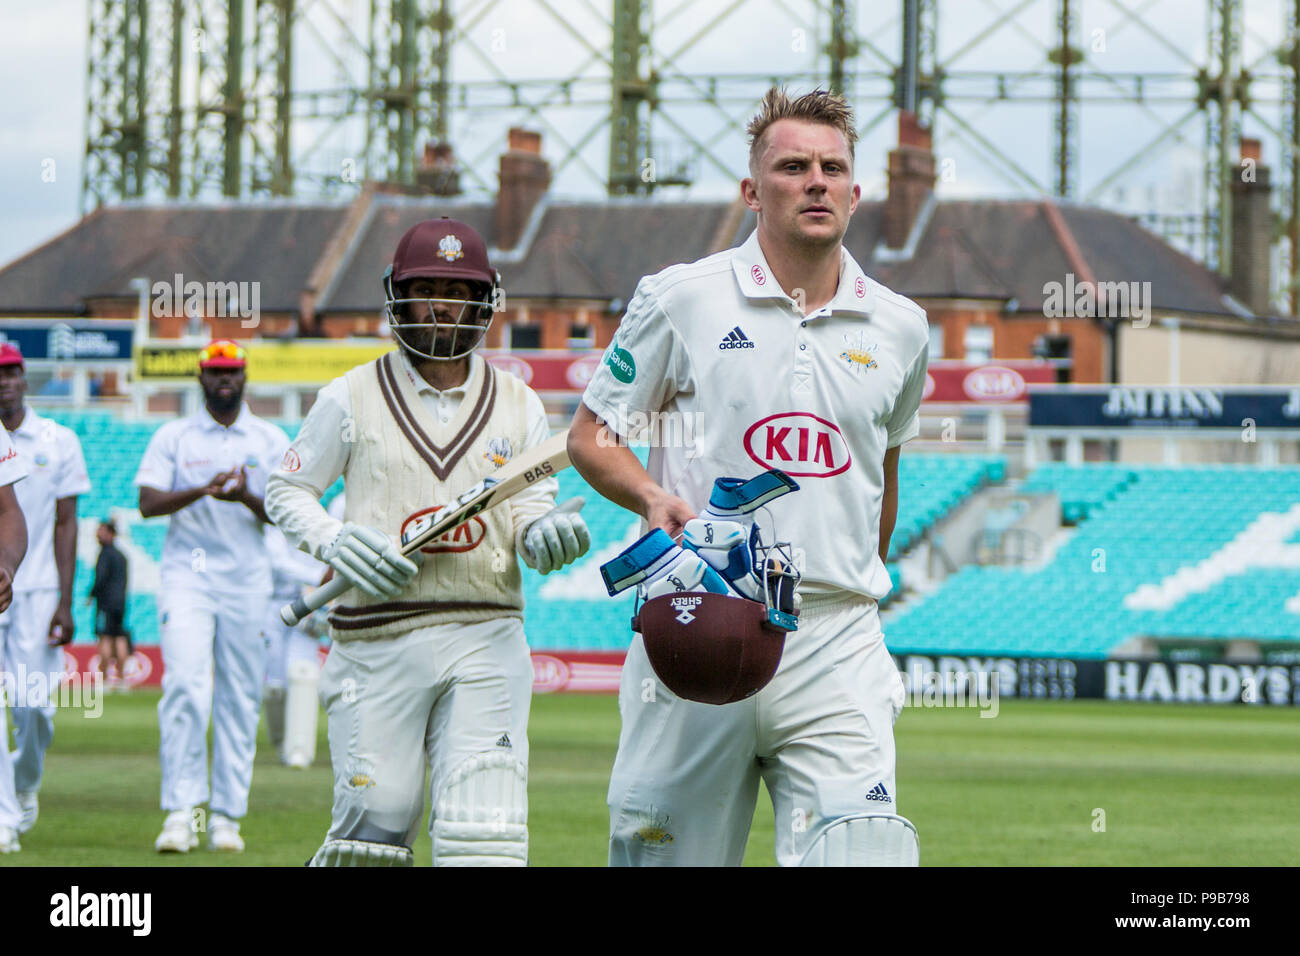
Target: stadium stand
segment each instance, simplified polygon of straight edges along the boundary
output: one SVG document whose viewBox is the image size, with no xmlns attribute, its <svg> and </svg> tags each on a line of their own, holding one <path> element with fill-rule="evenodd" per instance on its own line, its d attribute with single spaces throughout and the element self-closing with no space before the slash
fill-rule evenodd
<svg viewBox="0 0 1300 956">
<path fill-rule="evenodd" d="M 89 530 L 101 519 L 114 516 L 119 530 L 119 544 L 131 558 L 136 550 L 153 563 L 160 561 L 167 527 L 167 518 L 141 519 L 137 509 L 138 494 L 133 480 L 149 440 L 161 422 L 127 422 L 110 412 L 42 409 L 40 413 L 74 430 L 80 438 L 93 490 L 78 499 L 78 519 Z M 157 644 L 158 626 L 154 591 L 140 587 L 141 577 L 152 583 L 152 577 L 141 573 L 140 561 L 132 561 L 127 620 L 136 644 Z M 92 586 L 96 553 L 92 535 L 83 533 L 79 548 L 74 587 L 74 613 L 79 642 L 93 641 L 95 611 L 81 602 Z M 343 488 L 340 480 L 321 499 L 327 504 Z M 291 436 L 296 434 L 298 424 L 282 425 Z"/>
<path fill-rule="evenodd" d="M 1284 527 L 1283 520 L 1300 499 L 1300 477 L 1294 469 L 1233 466 L 1182 468 L 1131 465 L 1075 466 L 1052 464 L 1038 468 L 1022 486 L 1060 494 L 1064 519 L 1077 521 L 1077 528 L 1042 569 L 965 566 L 933 593 L 903 611 L 886 627 L 890 646 L 895 652 L 955 652 L 1103 658 L 1130 638 L 1289 641 L 1300 639 L 1300 616 L 1291 611 L 1300 592 L 1300 560 L 1284 539 L 1273 541 L 1268 529 Z"/>
<path fill-rule="evenodd" d="M 1293 469 L 1228 466 L 1186 468 L 1115 464 L 1071 466 L 1047 462 L 1020 483 L 1020 491 L 1056 493 L 1060 498 L 1063 523 L 1075 528 L 1043 568 L 962 566 L 931 594 L 915 597 L 886 626 L 891 651 L 1104 657 L 1130 638 L 1300 640 L 1300 582 L 1300 564 L 1282 554 L 1300 544 L 1300 530 L 1277 542 L 1278 555 L 1226 573 L 1190 572 L 1255 524 L 1286 512 L 1300 501 L 1300 478 Z M 598 574 L 598 566 L 637 538 L 639 520 L 598 495 L 571 469 L 560 476 L 561 499 L 582 494 L 593 541 L 591 552 L 571 570 L 546 577 L 525 574 L 526 630 L 535 649 L 593 651 L 626 649 L 633 599 L 609 599 Z M 47 414 L 76 431 L 82 440 L 93 489 L 79 501 L 79 517 L 88 522 L 115 515 L 127 550 L 155 563 L 160 559 L 167 521 L 139 519 L 133 477 L 156 422 L 127 422 L 108 412 L 55 410 Z M 887 566 L 897 593 L 906 593 L 898 559 L 924 539 L 929 530 L 981 488 L 1005 482 L 1008 464 L 1001 456 L 918 454 L 900 458 L 901 501 Z M 148 574 L 133 566 L 129 621 L 138 644 L 157 643 L 156 608 Z M 92 582 L 94 550 L 79 555 L 75 593 L 86 595 Z M 90 607 L 75 608 L 80 639 L 89 641 L 94 630 Z M 341 482 L 326 493 L 327 503 L 341 488 Z"/>
<path fill-rule="evenodd" d="M 598 567 L 637 538 L 639 520 L 598 495 L 571 469 L 560 476 L 560 500 L 579 494 L 588 500 L 583 512 L 593 535 L 592 550 L 572 569 L 551 579 L 525 575 L 525 623 L 530 645 L 536 649 L 561 650 L 625 650 L 630 639 L 629 623 L 633 608 L 632 597 L 609 599 L 598 574 Z M 1001 456 L 929 455 L 900 456 L 900 486 L 907 489 L 899 503 L 899 513 L 887 566 L 896 589 L 901 588 L 901 574 L 896 558 L 925 535 L 926 531 L 981 486 L 1003 481 L 1007 464 Z M 779 534 L 797 538 L 793 531 L 778 526 Z"/>
</svg>

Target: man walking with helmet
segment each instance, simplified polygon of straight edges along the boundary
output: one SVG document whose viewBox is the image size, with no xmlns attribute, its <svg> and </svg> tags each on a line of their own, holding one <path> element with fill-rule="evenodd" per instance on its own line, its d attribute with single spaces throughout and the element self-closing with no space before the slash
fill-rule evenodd
<svg viewBox="0 0 1300 956">
<path fill-rule="evenodd" d="M 843 98 L 820 91 L 795 99 L 773 88 L 751 124 L 750 176 L 741 182 L 741 197 L 757 217 L 757 230 L 742 246 L 641 279 L 604 362 L 592 378 L 570 428 L 569 451 L 574 466 L 602 495 L 642 515 L 650 535 L 623 555 L 648 585 L 640 621 L 646 637 L 632 640 L 619 694 L 623 725 L 609 789 L 611 865 L 740 865 L 761 780 L 765 781 L 776 812 L 776 858 L 782 865 L 905 865 L 917 862 L 916 830 L 898 813 L 893 724 L 903 705 L 903 685 L 883 640 L 876 604 L 890 589 L 884 564 L 897 508 L 899 446 L 919 433 L 918 410 L 926 375 L 928 330 L 923 310 L 866 276 L 841 244 L 861 191 L 853 182 L 853 114 Z M 763 499 L 791 492 L 797 492 L 772 504 L 782 531 L 803 549 L 792 554 L 801 579 L 802 608 L 771 682 L 738 700 L 723 683 L 751 676 L 728 655 L 738 647 L 762 646 L 764 614 L 715 613 L 717 601 L 764 601 L 766 618 L 789 611 L 763 584 L 773 569 L 750 530 Z M 693 448 L 652 447 L 647 470 L 626 446 L 630 423 L 664 415 L 692 416 L 701 425 Z M 677 642 L 694 673 L 671 672 L 650 654 L 653 626 L 695 628 L 698 640 Z M 656 601 L 697 602 L 705 617 L 683 603 L 680 616 L 655 615 Z M 671 564 L 681 588 L 658 573 Z M 611 562 L 606 583 L 628 569 Z"/>
</svg>

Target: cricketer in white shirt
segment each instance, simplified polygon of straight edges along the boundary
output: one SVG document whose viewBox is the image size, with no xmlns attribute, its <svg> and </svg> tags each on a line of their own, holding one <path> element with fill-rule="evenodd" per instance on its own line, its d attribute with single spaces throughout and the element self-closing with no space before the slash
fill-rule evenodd
<svg viewBox="0 0 1300 956">
<path fill-rule="evenodd" d="M 72 430 L 36 413 L 25 405 L 22 420 L 11 434 L 14 446 L 27 468 L 27 478 L 14 487 L 28 530 L 27 555 L 15 574 L 13 603 L 6 614 L 8 625 L 0 650 L 6 670 L 24 679 L 17 683 L 23 689 L 11 703 L 15 745 L 12 756 L 14 785 L 21 805 L 32 808 L 43 776 L 44 756 L 52 740 L 55 706 L 50 700 L 50 691 L 57 687 L 64 671 L 62 646 L 52 646 L 54 617 L 62 601 L 70 617 L 72 598 L 72 577 L 75 570 L 76 498 L 91 489 L 80 441 Z M 65 568 L 60 569 L 56 557 L 56 523 L 72 538 L 64 543 L 73 553 L 65 555 Z M 29 809 L 25 828 L 36 822 Z M 35 674 L 46 675 L 40 680 L 31 679 Z"/>
<path fill-rule="evenodd" d="M 639 425 L 653 429 L 647 472 L 661 487 L 701 512 L 718 476 L 748 478 L 773 467 L 793 476 L 801 488 L 771 504 L 776 533 L 763 522 L 766 540 L 789 540 L 802 573 L 803 612 L 772 682 L 751 699 L 721 707 L 680 700 L 659 684 L 636 635 L 624 666 L 620 699 L 623 727 L 609 791 L 612 864 L 738 865 L 744 851 L 760 777 L 766 780 L 777 814 L 777 858 L 783 864 L 797 863 L 818 828 L 837 817 L 865 811 L 894 812 L 895 776 L 892 724 L 902 704 L 902 685 L 884 644 L 875 604 L 891 587 L 878 551 L 886 451 L 918 435 L 918 411 L 927 375 L 928 328 L 922 308 L 867 277 L 849 253 L 841 248 L 838 285 L 831 301 L 808 314 L 783 290 L 762 252 L 756 231 L 742 246 L 641 279 L 615 337 L 583 395 L 583 404 L 618 435 L 634 439 Z M 655 687 L 655 706 L 644 704 L 647 686 Z"/>
<path fill-rule="evenodd" d="M 265 648 L 262 632 L 272 587 L 272 575 L 260 518 L 246 505 L 205 495 L 170 515 L 162 556 L 158 602 L 164 670 L 160 718 L 161 807 L 168 811 L 187 810 L 210 800 L 210 810 L 236 820 L 246 815 L 265 665 Z M 246 469 L 248 493 L 263 498 L 267 479 L 289 445 L 287 434 L 252 413 L 245 403 L 229 428 L 216 421 L 206 408 L 184 419 L 164 424 L 152 437 L 135 478 L 135 485 L 170 492 L 205 487 L 219 474 Z M 210 716 L 214 723 L 211 788 L 208 783 L 206 735 Z"/>
<path fill-rule="evenodd" d="M 5 742 L 0 747 L 0 827 L 13 832 L 12 842 L 0 847 L 0 852 L 10 852 L 17 849 L 16 833 L 21 820 L 21 812 L 16 799 L 12 762 L 8 748 L 7 707 L 0 704 L 0 741 Z M 0 426 L 0 488 L 7 488 L 21 482 L 27 475 L 26 467 L 13 444 L 7 431 Z M 8 625 L 8 610 L 0 612 L 0 646 L 4 641 Z M 21 519 L 21 508 L 18 512 Z"/>
</svg>

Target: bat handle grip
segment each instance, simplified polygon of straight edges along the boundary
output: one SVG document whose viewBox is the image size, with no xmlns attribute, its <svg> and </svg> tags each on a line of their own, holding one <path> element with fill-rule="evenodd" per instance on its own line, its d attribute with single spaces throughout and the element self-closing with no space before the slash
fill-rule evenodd
<svg viewBox="0 0 1300 956">
<path fill-rule="evenodd" d="M 350 589 L 350 583 L 341 576 L 336 576 L 328 582 L 305 595 L 282 607 L 280 611 L 281 620 L 288 626 L 295 626 L 313 612 Z"/>
</svg>

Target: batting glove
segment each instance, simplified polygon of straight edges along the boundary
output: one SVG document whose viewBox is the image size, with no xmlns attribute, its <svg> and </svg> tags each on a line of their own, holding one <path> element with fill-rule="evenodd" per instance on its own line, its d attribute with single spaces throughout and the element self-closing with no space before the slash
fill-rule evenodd
<svg viewBox="0 0 1300 956">
<path fill-rule="evenodd" d="M 518 549 L 525 564 L 544 575 L 574 561 L 586 553 L 590 546 L 590 533 L 585 521 L 578 512 L 586 502 L 579 497 L 569 500 L 529 524 L 521 535 Z"/>
<path fill-rule="evenodd" d="M 378 529 L 348 522 L 343 525 L 334 541 L 323 551 L 322 558 L 353 586 L 374 598 L 391 598 L 401 592 L 418 572 L 419 567 L 403 555 L 390 537 Z"/>
</svg>

